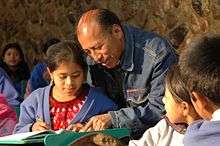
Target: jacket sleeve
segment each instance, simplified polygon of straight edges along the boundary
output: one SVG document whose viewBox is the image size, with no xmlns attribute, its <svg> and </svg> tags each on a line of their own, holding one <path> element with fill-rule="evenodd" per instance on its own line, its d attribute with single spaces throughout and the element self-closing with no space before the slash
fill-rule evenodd
<svg viewBox="0 0 220 146">
<path fill-rule="evenodd" d="M 161 116 L 164 111 L 164 107 L 162 101 L 162 99 L 164 95 L 164 80 L 166 73 L 171 65 L 176 62 L 176 57 L 175 52 L 172 52 L 172 50 L 168 51 L 165 49 L 161 49 L 165 51 L 162 51 L 155 57 L 154 62 L 150 84 L 150 91 L 146 97 L 145 97 L 148 102 L 139 104 L 139 106 L 135 107 L 133 107 L 123 108 L 117 111 L 108 112 L 111 114 L 112 118 L 112 123 L 113 127 L 125 127 L 130 128 L 132 133 L 131 134 L 135 137 L 139 137 L 143 134 L 146 129 L 155 125 L 161 118 Z M 164 47 L 168 47 L 166 46 L 161 46 Z"/>
<path fill-rule="evenodd" d="M 36 105 L 33 103 L 36 103 L 34 98 L 32 97 L 35 95 L 31 94 L 21 105 L 20 108 L 20 112 L 19 121 L 16 125 L 13 132 L 14 133 L 30 132 L 31 125 L 32 126 L 35 122 L 36 120 L 35 119 L 36 109 L 35 111 Z"/>
<path fill-rule="evenodd" d="M 18 93 L 14 87 L 11 81 L 5 71 L 1 68 L 0 69 L 0 93 L 2 93 L 6 98 L 8 103 L 12 106 L 19 106 L 20 102 L 18 100 L 18 95 L 19 97 Z"/>
</svg>

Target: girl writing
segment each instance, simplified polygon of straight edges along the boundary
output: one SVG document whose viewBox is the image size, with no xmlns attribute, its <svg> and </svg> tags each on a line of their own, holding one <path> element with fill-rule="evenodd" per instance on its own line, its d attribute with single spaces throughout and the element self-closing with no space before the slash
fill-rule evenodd
<svg viewBox="0 0 220 146">
<path fill-rule="evenodd" d="M 65 42 L 60 42 L 49 47 L 47 51 L 47 57 L 46 61 L 47 63 L 47 67 L 51 80 L 51 84 L 43 88 L 40 88 L 32 92 L 24 101 L 21 105 L 21 109 L 19 121 L 14 130 L 14 133 L 26 132 L 31 131 L 36 131 L 48 129 L 57 130 L 63 128 L 65 129 L 69 127 L 69 125 L 77 123 L 84 123 L 91 117 L 98 114 L 104 113 L 108 111 L 117 109 L 117 105 L 112 101 L 104 94 L 99 90 L 86 84 L 87 65 L 83 59 L 83 55 L 80 49 L 77 45 L 72 42 L 68 41 L 63 41 Z"/>
</svg>

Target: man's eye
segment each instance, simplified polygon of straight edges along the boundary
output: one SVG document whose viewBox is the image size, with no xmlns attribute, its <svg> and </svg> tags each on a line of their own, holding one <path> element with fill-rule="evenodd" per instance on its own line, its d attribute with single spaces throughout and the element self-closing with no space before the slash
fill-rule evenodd
<svg viewBox="0 0 220 146">
<path fill-rule="evenodd" d="M 84 48 L 84 52 L 89 55 L 90 54 L 92 53 L 88 50 L 86 48 L 85 50 Z"/>
</svg>

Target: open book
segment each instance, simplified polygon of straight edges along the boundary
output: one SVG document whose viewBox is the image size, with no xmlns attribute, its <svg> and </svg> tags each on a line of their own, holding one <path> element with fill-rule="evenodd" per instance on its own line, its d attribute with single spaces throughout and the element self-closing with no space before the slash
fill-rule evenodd
<svg viewBox="0 0 220 146">
<path fill-rule="evenodd" d="M 5 136 L 4 137 L 0 137 L 0 144 L 3 143 L 8 142 L 12 144 L 14 143 L 18 144 L 18 143 L 22 144 L 20 143 L 26 143 L 28 141 L 42 142 L 43 139 L 46 135 L 51 134 L 59 134 L 64 133 L 65 129 L 61 129 L 56 131 L 50 130 L 37 131 L 31 132 L 21 133 Z"/>
<path fill-rule="evenodd" d="M 36 145 L 40 144 L 41 145 L 43 144 L 47 146 L 66 146 L 73 142 L 75 140 L 85 135 L 90 134 L 94 132 L 96 133 L 99 132 L 106 134 L 108 134 L 112 136 L 120 139 L 121 138 L 130 136 L 130 130 L 126 128 L 117 128 L 115 129 L 108 129 L 99 131 L 87 132 L 74 132 L 63 129 L 56 131 L 50 130 L 34 132 L 21 133 L 7 136 L 3 137 L 0 137 L 0 145 L 15 145 L 32 144 Z"/>
</svg>

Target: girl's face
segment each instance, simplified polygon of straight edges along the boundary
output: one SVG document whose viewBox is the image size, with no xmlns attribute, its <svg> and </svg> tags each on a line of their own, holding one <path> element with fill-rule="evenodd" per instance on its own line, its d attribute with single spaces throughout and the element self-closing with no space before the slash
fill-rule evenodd
<svg viewBox="0 0 220 146">
<path fill-rule="evenodd" d="M 186 121 L 182 119 L 184 119 L 183 110 L 181 104 L 181 102 L 178 102 L 173 99 L 174 98 L 168 89 L 167 87 L 165 90 L 165 94 L 163 98 L 163 102 L 165 105 L 166 115 L 172 124 L 173 123 L 178 123 Z"/>
<path fill-rule="evenodd" d="M 19 52 L 16 48 L 9 48 L 5 53 L 4 58 L 3 59 L 5 63 L 9 66 L 13 66 L 11 67 L 18 65 L 22 59 Z"/>
<path fill-rule="evenodd" d="M 82 84 L 85 80 L 84 71 L 81 66 L 76 63 L 68 62 L 64 62 L 60 64 L 56 70 L 51 73 L 49 70 L 49 73 L 54 82 L 54 88 L 55 92 L 59 94 L 59 96 L 71 98 L 77 96 L 77 92 L 80 88 Z"/>
</svg>

